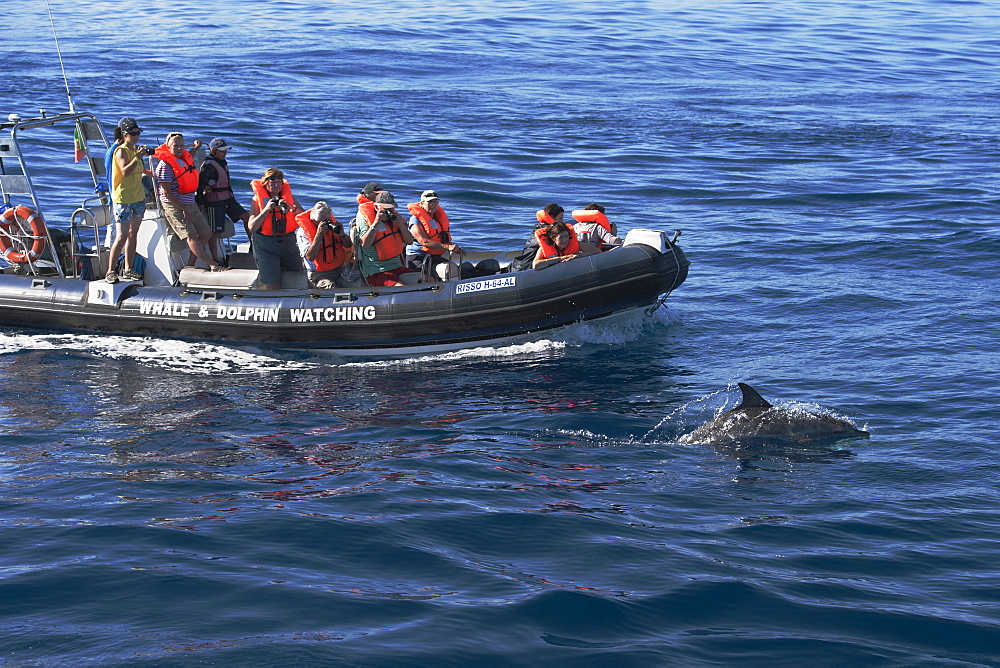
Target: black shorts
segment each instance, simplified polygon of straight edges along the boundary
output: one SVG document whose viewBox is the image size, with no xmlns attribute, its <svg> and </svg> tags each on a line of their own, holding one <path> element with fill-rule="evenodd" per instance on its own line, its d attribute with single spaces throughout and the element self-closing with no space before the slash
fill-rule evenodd
<svg viewBox="0 0 1000 668">
<path fill-rule="evenodd" d="M 246 213 L 246 209 L 234 198 L 231 198 L 218 202 L 207 204 L 204 211 L 205 216 L 210 226 L 214 233 L 221 233 L 225 231 L 225 219 L 227 215 L 234 222 L 240 219 Z"/>
</svg>

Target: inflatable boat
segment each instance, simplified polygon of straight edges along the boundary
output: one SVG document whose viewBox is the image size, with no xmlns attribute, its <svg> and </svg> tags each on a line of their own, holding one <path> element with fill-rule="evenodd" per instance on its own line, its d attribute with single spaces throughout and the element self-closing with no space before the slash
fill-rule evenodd
<svg viewBox="0 0 1000 668">
<path fill-rule="evenodd" d="M 465 259 L 495 258 L 501 272 L 455 280 L 439 280 L 394 287 L 370 287 L 361 282 L 346 288 L 318 289 L 309 285 L 304 272 L 284 272 L 281 290 L 261 290 L 252 254 L 238 247 L 230 256 L 230 271 L 214 272 L 186 265 L 186 244 L 180 249 L 152 195 L 140 231 L 139 252 L 145 263 L 142 280 L 108 283 L 103 278 L 109 259 L 111 207 L 106 193 L 104 155 L 108 144 L 98 119 L 92 114 L 72 112 L 23 120 L 14 115 L 0 125 L 0 253 L 5 265 L 0 276 L 0 326 L 179 338 L 207 342 L 245 344 L 284 349 L 322 349 L 345 355 L 402 355 L 500 343 L 540 331 L 636 309 L 654 309 L 686 278 L 689 262 L 674 238 L 659 230 L 631 229 L 621 247 L 557 264 L 544 270 L 509 271 L 511 253 L 477 252 Z M 46 223 L 44 203 L 40 201 L 22 147 L 22 133 L 61 124 L 72 126 L 88 163 L 96 194 L 81 201 L 64 229 Z"/>
</svg>

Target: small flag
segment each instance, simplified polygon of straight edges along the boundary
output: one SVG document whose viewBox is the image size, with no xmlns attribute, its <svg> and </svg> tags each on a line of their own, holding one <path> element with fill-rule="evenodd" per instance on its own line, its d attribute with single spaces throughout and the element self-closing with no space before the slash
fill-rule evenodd
<svg viewBox="0 0 1000 668">
<path fill-rule="evenodd" d="M 74 132 L 75 158 L 73 162 L 78 162 L 85 158 L 87 154 L 81 134 L 79 125 L 76 125 Z"/>
</svg>

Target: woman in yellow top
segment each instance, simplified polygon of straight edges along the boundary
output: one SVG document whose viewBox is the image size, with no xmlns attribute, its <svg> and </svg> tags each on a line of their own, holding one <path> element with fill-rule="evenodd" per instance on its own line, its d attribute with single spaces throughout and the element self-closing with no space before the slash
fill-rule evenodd
<svg viewBox="0 0 1000 668">
<path fill-rule="evenodd" d="M 141 179 L 146 171 L 141 160 L 147 149 L 138 145 L 141 129 L 133 118 L 123 117 L 115 129 L 115 141 L 118 145 L 113 154 L 109 177 L 116 232 L 116 236 L 110 251 L 109 267 L 106 277 L 108 283 L 118 282 L 117 263 L 119 254 L 124 250 L 125 261 L 121 277 L 126 280 L 141 280 L 142 276 L 133 270 L 136 251 L 138 233 L 145 210 L 145 190 Z"/>
</svg>

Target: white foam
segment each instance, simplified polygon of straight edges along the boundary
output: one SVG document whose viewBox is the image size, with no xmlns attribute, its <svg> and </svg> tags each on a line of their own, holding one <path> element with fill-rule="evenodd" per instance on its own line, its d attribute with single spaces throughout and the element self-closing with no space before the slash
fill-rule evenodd
<svg viewBox="0 0 1000 668">
<path fill-rule="evenodd" d="M 258 373 L 262 371 L 315 368 L 315 364 L 276 359 L 268 356 L 225 346 L 146 337 L 130 337 L 110 335 L 77 335 L 73 334 L 29 335 L 14 334 L 0 337 L 0 355 L 30 351 L 57 350 L 111 359 L 130 359 L 140 363 L 190 374 L 208 374 L 223 371 L 231 373 Z"/>
<path fill-rule="evenodd" d="M 339 366 L 356 367 L 374 367 L 403 366 L 433 362 L 449 362 L 481 359 L 530 356 L 562 351 L 569 347 L 581 347 L 591 345 L 610 345 L 626 343 L 637 340 L 648 333 L 649 328 L 669 324 L 674 319 L 662 308 L 651 317 L 644 316 L 642 308 L 628 312 L 594 321 L 577 322 L 544 332 L 546 338 L 506 345 L 477 347 L 425 355 L 384 360 L 370 360 L 344 363 Z M 525 339 L 534 335 L 525 335 Z"/>
<path fill-rule="evenodd" d="M 638 439 L 637 443 L 646 444 L 651 443 L 650 438 L 662 431 L 683 431 L 693 423 L 701 423 L 718 416 L 739 404 L 739 397 L 732 395 L 733 385 L 707 394 L 680 405 L 668 414 L 654 427 Z"/>
<path fill-rule="evenodd" d="M 430 362 L 449 362 L 469 360 L 525 356 L 541 354 L 564 349 L 566 346 L 565 342 L 546 340 L 496 347 L 487 346 L 457 350 L 437 354 L 387 360 L 376 360 L 361 362 L 349 362 L 339 365 L 346 367 L 377 367 L 402 366 L 426 364 Z"/>
</svg>

